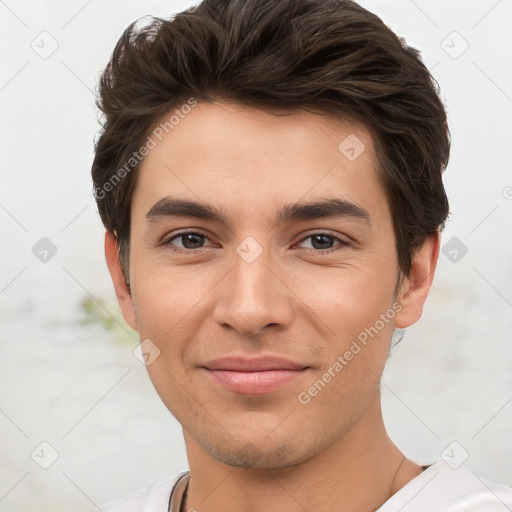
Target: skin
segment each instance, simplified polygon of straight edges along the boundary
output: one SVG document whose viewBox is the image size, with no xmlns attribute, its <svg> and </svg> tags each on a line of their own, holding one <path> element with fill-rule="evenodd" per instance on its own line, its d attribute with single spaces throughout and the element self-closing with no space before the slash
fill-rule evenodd
<svg viewBox="0 0 512 512">
<path fill-rule="evenodd" d="M 190 480 L 186 505 L 200 511 L 333 511 L 343 502 L 345 511 L 374 510 L 421 472 L 420 466 L 405 458 L 386 433 L 381 414 L 379 382 L 389 351 L 393 327 L 404 328 L 418 321 L 433 278 L 439 250 L 439 235 L 431 235 L 415 254 L 410 276 L 404 276 L 396 296 L 396 284 L 400 276 L 390 209 L 377 174 L 378 163 L 369 131 L 361 123 L 299 111 L 282 116 L 232 103 L 200 103 L 143 159 L 132 204 L 129 279 L 129 289 L 121 270 L 115 238 L 107 232 L 105 242 L 106 257 L 123 315 L 129 325 L 157 346 L 161 353 L 148 367 L 149 376 L 164 403 L 182 425 L 190 469 Z M 239 394 L 221 387 L 201 365 L 213 359 L 233 354 L 253 357 L 264 354 L 280 355 L 309 367 L 300 377 L 269 394 Z M 315 201 L 335 196 L 366 210 L 370 219 L 347 217 L 295 220 L 276 225 L 274 214 L 281 207 L 291 203 Z M 308 390 L 350 347 L 353 340 L 399 302 L 401 310 L 307 404 L 299 403 L 298 394 Z M 163 215 L 149 220 L 146 215 L 157 202 L 169 196 L 211 204 L 227 214 L 226 222 Z M 366 145 L 364 151 L 352 162 L 338 150 L 339 144 L 351 133 Z M 264 251 L 250 264 L 235 249 L 250 235 Z M 205 235 L 194 245 L 176 233 L 186 230 Z M 327 230 L 346 243 L 334 239 L 310 236 Z"/>
</svg>

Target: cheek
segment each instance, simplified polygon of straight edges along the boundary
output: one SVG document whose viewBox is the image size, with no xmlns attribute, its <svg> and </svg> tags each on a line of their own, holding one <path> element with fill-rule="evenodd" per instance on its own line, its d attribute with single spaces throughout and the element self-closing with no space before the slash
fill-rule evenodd
<svg viewBox="0 0 512 512">
<path fill-rule="evenodd" d="M 381 315 L 386 313 L 393 304 L 393 295 L 395 284 L 395 273 L 378 268 L 372 260 L 366 264 L 353 265 L 349 268 L 323 268 L 311 269 L 307 272 L 297 271 L 290 279 L 290 287 L 296 290 L 299 297 L 331 330 L 331 334 L 353 336 L 360 330 L 372 326 Z"/>
<path fill-rule="evenodd" d="M 306 280 L 311 283 L 315 282 L 315 287 L 307 286 L 302 287 L 301 299 L 327 327 L 328 338 L 317 343 L 325 349 L 323 358 L 324 366 L 316 376 L 321 381 L 317 387 L 329 381 L 327 393 L 322 392 L 324 404 L 327 408 L 332 400 L 341 405 L 353 403 L 351 397 L 369 393 L 373 390 L 387 359 L 392 335 L 395 317 L 400 308 L 393 304 L 393 296 L 395 277 L 393 273 L 370 267 L 365 269 L 361 267 L 344 270 L 338 269 L 326 278 L 321 276 L 322 271 Z"/>
<path fill-rule="evenodd" d="M 186 319 L 187 315 L 191 314 L 195 306 L 205 294 L 210 287 L 205 278 L 208 274 L 181 270 L 162 264 L 149 261 L 144 265 L 135 263 L 133 269 L 134 280 L 132 286 L 132 291 L 136 307 L 136 312 L 140 321 L 139 330 L 141 336 L 150 332 L 159 337 Z"/>
</svg>

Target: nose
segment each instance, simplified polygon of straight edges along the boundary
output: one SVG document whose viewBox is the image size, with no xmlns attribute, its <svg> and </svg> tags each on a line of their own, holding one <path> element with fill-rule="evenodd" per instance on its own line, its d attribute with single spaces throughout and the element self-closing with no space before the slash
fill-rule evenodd
<svg viewBox="0 0 512 512">
<path fill-rule="evenodd" d="M 258 336 L 267 326 L 275 329 L 288 327 L 291 323 L 293 316 L 292 302 L 293 296 L 281 274 L 276 267 L 269 252 L 264 250 L 254 261 L 245 259 L 237 253 L 232 259 L 232 268 L 222 281 L 222 285 L 216 289 L 217 296 L 214 312 L 214 320 L 223 328 L 231 328 L 245 336 Z"/>
</svg>

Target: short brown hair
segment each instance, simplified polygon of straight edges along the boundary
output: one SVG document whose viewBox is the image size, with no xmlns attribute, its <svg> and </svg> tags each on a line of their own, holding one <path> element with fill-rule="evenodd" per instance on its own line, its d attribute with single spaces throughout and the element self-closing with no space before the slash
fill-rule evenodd
<svg viewBox="0 0 512 512">
<path fill-rule="evenodd" d="M 439 96 L 439 87 L 421 60 L 419 52 L 400 39 L 376 16 L 350 0 L 204 0 L 198 5 L 168 19 L 154 18 L 140 28 L 135 21 L 123 33 L 99 82 L 98 106 L 104 115 L 101 134 L 96 144 L 92 173 L 99 213 L 106 228 L 115 235 L 119 245 L 122 266 L 127 279 L 130 229 L 130 209 L 139 163 L 132 158 L 162 116 L 193 98 L 197 101 L 227 100 L 266 110 L 302 109 L 352 118 L 361 121 L 370 129 L 381 166 L 380 173 L 392 214 L 400 269 L 408 276 L 414 252 L 428 236 L 444 226 L 449 207 L 441 177 L 449 159 L 450 139 L 445 110 Z"/>
</svg>

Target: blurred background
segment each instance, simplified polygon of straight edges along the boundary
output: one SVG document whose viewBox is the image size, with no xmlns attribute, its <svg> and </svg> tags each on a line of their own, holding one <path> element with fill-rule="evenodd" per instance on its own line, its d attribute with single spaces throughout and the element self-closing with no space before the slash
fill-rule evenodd
<svg viewBox="0 0 512 512">
<path fill-rule="evenodd" d="M 0 76 L 1 140 L 0 223 L 2 235 L 0 277 L 1 336 L 0 379 L 0 512 L 79 512 L 144 488 L 188 467 L 180 427 L 155 394 L 144 367 L 134 355 L 139 340 L 121 319 L 103 256 L 103 229 L 94 203 L 90 173 L 94 140 L 99 128 L 94 101 L 96 82 L 125 26 L 143 15 L 169 16 L 194 4 L 188 1 L 47 0 L 43 2 L 0 0 Z M 512 485 L 512 249 L 512 176 L 510 159 L 512 100 L 511 30 L 512 0 L 449 1 L 433 0 L 366 0 L 359 3 L 374 12 L 411 45 L 421 50 L 425 62 L 439 83 L 449 116 L 453 142 L 451 161 L 444 177 L 453 212 L 443 234 L 443 248 L 433 289 L 421 322 L 410 328 L 392 353 L 382 381 L 385 422 L 394 441 L 412 459 L 424 465 L 448 456 L 454 465 L 462 464 L 489 480 Z"/>
</svg>

